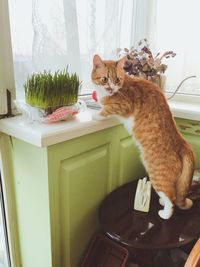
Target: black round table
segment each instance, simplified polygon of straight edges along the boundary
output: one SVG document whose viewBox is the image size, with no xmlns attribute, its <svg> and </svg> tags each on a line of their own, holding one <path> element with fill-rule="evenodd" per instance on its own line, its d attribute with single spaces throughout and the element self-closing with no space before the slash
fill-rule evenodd
<svg viewBox="0 0 200 267">
<path fill-rule="evenodd" d="M 134 201 L 134 197 L 137 185 L 137 181 L 133 181 L 118 188 L 112 192 L 105 198 L 100 207 L 99 214 L 99 218 L 101 226 L 104 232 L 106 232 L 110 237 L 129 249 L 130 252 L 137 257 L 138 262 L 141 262 L 140 266 L 153 266 L 153 258 L 157 250 L 167 250 L 175 248 L 179 248 L 190 243 L 195 240 L 200 236 L 200 186 L 195 185 L 191 187 L 191 190 L 189 194 L 190 198 L 195 202 L 190 210 L 181 210 L 176 207 L 172 217 L 168 220 L 164 220 L 159 217 L 158 212 L 162 207 L 159 203 L 157 194 L 152 189 L 150 208 L 148 213 L 137 211 L 133 209 Z"/>
</svg>

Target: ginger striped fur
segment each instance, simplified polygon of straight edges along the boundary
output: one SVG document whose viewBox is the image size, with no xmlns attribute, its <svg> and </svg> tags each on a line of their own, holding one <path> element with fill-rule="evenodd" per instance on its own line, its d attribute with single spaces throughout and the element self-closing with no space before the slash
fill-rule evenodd
<svg viewBox="0 0 200 267">
<path fill-rule="evenodd" d="M 160 88 L 155 84 L 142 78 L 132 77 L 124 73 L 123 66 L 126 58 L 116 61 L 109 61 L 103 60 L 97 55 L 95 55 L 93 61 L 92 79 L 93 83 L 101 87 L 105 91 L 106 95 L 100 99 L 102 108 L 99 115 L 105 117 L 111 115 L 116 115 L 125 118 L 129 118 L 132 122 L 132 133 L 138 144 L 142 154 L 142 160 L 154 188 L 159 195 L 164 206 L 164 210 L 160 211 L 159 215 L 164 219 L 169 219 L 173 213 L 173 204 L 182 209 L 189 209 L 192 205 L 192 201 L 187 198 L 188 191 L 190 187 L 194 170 L 194 155 L 191 147 L 186 141 L 178 130 L 165 97 Z"/>
</svg>

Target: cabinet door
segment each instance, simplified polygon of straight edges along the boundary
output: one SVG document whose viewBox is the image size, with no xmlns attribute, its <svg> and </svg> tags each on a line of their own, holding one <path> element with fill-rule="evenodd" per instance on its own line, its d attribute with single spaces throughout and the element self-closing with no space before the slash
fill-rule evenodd
<svg viewBox="0 0 200 267">
<path fill-rule="evenodd" d="M 98 147 L 69 159 L 64 160 L 61 164 L 60 185 L 60 209 L 62 243 L 61 241 L 62 261 L 61 266 L 77 266 L 80 259 L 77 255 L 82 255 L 93 233 L 99 229 L 98 220 L 98 210 L 100 203 L 105 196 L 108 190 L 109 168 L 109 145 L 103 145 L 105 146 Z"/>
<path fill-rule="evenodd" d="M 98 215 L 99 206 L 104 197 L 112 190 L 112 182 L 114 174 L 113 169 L 116 160 L 116 156 L 114 144 L 116 142 L 113 130 L 107 130 L 59 144 L 49 149 L 49 172 L 51 212 L 53 263 L 53 266 L 72 267 L 77 267 L 94 233 L 99 230 Z"/>
</svg>

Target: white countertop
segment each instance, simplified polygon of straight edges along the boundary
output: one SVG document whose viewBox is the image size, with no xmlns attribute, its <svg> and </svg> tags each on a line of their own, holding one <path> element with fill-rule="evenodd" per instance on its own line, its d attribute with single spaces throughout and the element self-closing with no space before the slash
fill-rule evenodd
<svg viewBox="0 0 200 267">
<path fill-rule="evenodd" d="M 75 138 L 101 130 L 120 124 L 120 123 L 117 119 L 111 118 L 99 121 L 92 119 L 92 114 L 98 111 L 93 110 L 88 109 L 89 110 L 82 111 L 73 119 L 66 122 L 62 122 L 47 124 L 37 122 L 33 122 L 21 115 L 6 119 L 0 120 L 0 132 L 2 132 L 34 145 L 41 147 L 44 147 Z M 192 104 L 170 101 L 170 106 L 174 117 L 196 120 L 200 121 L 200 104 Z"/>
<path fill-rule="evenodd" d="M 43 147 L 51 145 L 78 137 L 94 132 L 108 128 L 120 124 L 116 119 L 112 118 L 107 119 L 99 121 L 92 119 L 92 114 L 98 111 L 91 110 L 87 110 L 81 112 L 72 119 L 71 120 L 48 124 L 36 122 L 31 121 L 24 116 L 20 115 L 10 118 L 0 120 L 0 132 L 2 132 L 34 145 L 41 147 Z"/>
</svg>

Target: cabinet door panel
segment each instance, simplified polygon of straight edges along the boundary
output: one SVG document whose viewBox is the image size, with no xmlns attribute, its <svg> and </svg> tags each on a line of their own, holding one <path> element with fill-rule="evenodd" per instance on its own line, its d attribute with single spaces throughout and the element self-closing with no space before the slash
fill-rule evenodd
<svg viewBox="0 0 200 267">
<path fill-rule="evenodd" d="M 98 229 L 98 208 L 100 203 L 106 194 L 107 194 L 109 181 L 109 145 L 104 145 L 68 159 L 61 161 L 60 184 L 60 209 L 61 223 L 60 227 L 61 235 L 61 259 L 62 267 L 77 266 L 92 235 Z"/>
<path fill-rule="evenodd" d="M 126 137 L 120 140 L 119 157 L 119 183 L 122 184 L 126 183 L 134 179 L 141 178 L 144 174 L 144 169 L 141 163 L 138 150 L 134 144 L 133 140 L 131 136 Z"/>
</svg>

